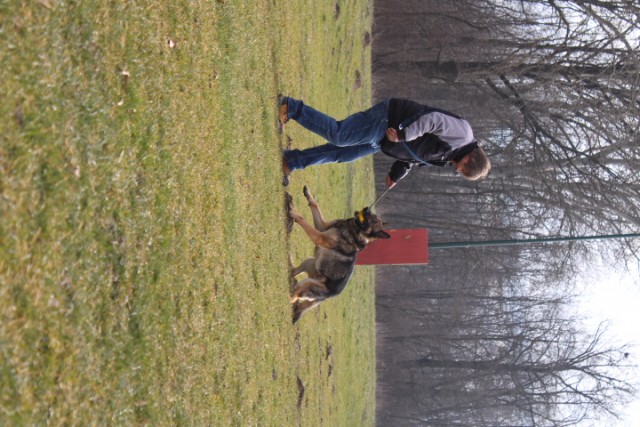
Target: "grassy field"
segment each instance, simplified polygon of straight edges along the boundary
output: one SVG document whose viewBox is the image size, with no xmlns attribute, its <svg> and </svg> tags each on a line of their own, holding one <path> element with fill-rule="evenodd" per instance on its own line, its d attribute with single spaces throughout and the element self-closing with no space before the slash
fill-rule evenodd
<svg viewBox="0 0 640 427">
<path fill-rule="evenodd" d="M 276 94 L 281 92 L 305 99 L 312 105 L 340 117 L 370 104 L 370 49 L 367 36 L 373 13 L 369 0 L 326 2 L 311 0 L 237 0 L 157 2 L 81 2 L 8 0 L 0 3 L 0 113 L 0 425 L 73 425 L 350 426 L 375 424 L 375 339 L 373 269 L 360 268 L 344 294 L 307 315 L 293 328 L 288 300 L 289 266 L 309 256 L 313 248 L 300 229 L 286 233 L 279 151 L 288 144 L 301 148 L 322 142 L 292 122 L 281 136 L 276 127 Z M 324 166 L 293 174 L 290 189 L 300 212 L 308 216 L 301 190 L 308 183 L 328 217 L 343 217 L 374 200 L 372 159 L 363 159 L 353 164 Z"/>
</svg>

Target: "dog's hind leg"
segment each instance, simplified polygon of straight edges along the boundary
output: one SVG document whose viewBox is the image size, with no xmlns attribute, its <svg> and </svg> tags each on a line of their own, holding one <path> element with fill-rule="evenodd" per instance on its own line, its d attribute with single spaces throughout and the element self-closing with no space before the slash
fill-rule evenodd
<svg viewBox="0 0 640 427">
<path fill-rule="evenodd" d="M 314 279 L 307 278 L 295 284 L 291 297 L 291 303 L 295 303 L 299 301 L 313 301 L 325 299 L 328 293 L 328 289 L 321 283 Z"/>
<path fill-rule="evenodd" d="M 311 277 L 316 276 L 317 272 L 315 268 L 315 258 L 309 258 L 304 261 L 297 267 L 292 270 L 292 276 L 296 276 L 302 273 L 307 273 L 307 275 Z"/>
<path fill-rule="evenodd" d="M 303 193 L 307 200 L 312 213 L 313 220 L 314 226 L 317 230 L 321 231 L 325 231 L 328 226 L 328 224 L 324 219 L 317 202 L 313 197 L 309 191 L 308 187 L 304 185 Z"/>
<path fill-rule="evenodd" d="M 295 324 L 300 318 L 304 313 L 318 306 L 321 301 L 306 301 L 304 302 L 299 302 L 293 305 L 292 323 Z"/>
</svg>

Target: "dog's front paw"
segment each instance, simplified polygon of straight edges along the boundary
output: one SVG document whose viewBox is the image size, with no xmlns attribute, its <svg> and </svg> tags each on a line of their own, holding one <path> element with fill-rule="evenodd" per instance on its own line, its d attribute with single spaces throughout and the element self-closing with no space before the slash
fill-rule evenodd
<svg viewBox="0 0 640 427">
<path fill-rule="evenodd" d="M 311 194 L 307 186 L 305 185 L 303 189 L 303 193 L 308 202 L 309 206 L 313 208 L 317 208 L 318 206 L 317 202 L 315 200 Z"/>
<path fill-rule="evenodd" d="M 289 213 L 292 208 L 293 210 L 293 203 L 291 195 L 287 192 L 285 192 L 285 201 L 286 223 L 286 227 L 287 233 L 290 233 L 293 229 L 294 221 L 292 217 L 291 217 Z"/>
<path fill-rule="evenodd" d="M 298 223 L 301 218 L 302 218 L 301 215 L 298 214 L 293 207 L 291 207 L 288 212 L 289 217 L 295 222 Z"/>
</svg>

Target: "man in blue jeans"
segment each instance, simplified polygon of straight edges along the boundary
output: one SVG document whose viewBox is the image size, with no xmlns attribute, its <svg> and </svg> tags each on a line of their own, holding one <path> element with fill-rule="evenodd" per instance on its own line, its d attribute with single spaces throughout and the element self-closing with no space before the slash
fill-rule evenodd
<svg viewBox="0 0 640 427">
<path fill-rule="evenodd" d="M 357 159 L 380 151 L 396 159 L 386 179 L 387 187 L 392 188 L 415 165 L 453 166 L 462 176 L 470 180 L 477 180 L 487 176 L 491 168 L 490 161 L 475 139 L 469 123 L 454 113 L 402 99 L 389 99 L 375 105 L 369 109 L 352 115 L 339 121 L 306 105 L 302 101 L 289 97 L 281 97 L 279 101 L 279 120 L 283 126 L 291 119 L 327 140 L 328 144 L 301 150 L 284 150 L 283 158 L 284 185 L 288 185 L 290 173 L 313 165 L 340 162 L 351 162 Z"/>
</svg>

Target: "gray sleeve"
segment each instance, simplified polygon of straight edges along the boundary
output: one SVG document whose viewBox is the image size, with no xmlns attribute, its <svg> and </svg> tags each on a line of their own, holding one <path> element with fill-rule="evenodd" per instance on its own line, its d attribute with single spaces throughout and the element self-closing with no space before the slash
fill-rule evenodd
<svg viewBox="0 0 640 427">
<path fill-rule="evenodd" d="M 454 149 L 466 145 L 474 140 L 473 132 L 469 124 L 466 120 L 458 118 L 439 112 L 431 112 L 424 115 L 404 129 L 406 141 L 410 141 L 428 133 L 436 135 L 443 141 L 448 143 Z"/>
</svg>

